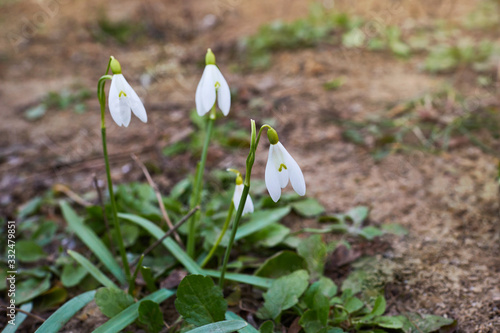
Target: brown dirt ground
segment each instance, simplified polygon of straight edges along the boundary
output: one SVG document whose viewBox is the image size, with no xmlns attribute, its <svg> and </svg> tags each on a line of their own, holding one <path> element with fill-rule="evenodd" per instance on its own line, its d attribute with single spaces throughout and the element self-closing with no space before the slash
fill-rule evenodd
<svg viewBox="0 0 500 333">
<path fill-rule="evenodd" d="M 201 60 L 207 47 L 212 47 L 218 56 L 218 62 L 231 87 L 238 89 L 239 99 L 233 106 L 230 117 L 248 127 L 248 116 L 256 119 L 275 118 L 281 139 L 301 165 L 307 181 L 308 195 L 319 199 L 330 212 L 342 211 L 359 204 L 370 205 L 372 221 L 402 224 L 411 231 L 403 240 L 394 239 L 392 248 L 387 254 L 398 266 L 394 286 L 396 310 L 438 314 L 458 319 L 458 332 L 498 332 L 500 325 L 500 283 L 498 189 L 495 181 L 497 160 L 471 145 L 465 144 L 449 152 L 434 155 L 417 152 L 390 156 L 376 164 L 367 150 L 341 140 L 341 131 L 332 118 L 359 119 L 383 112 L 388 106 L 422 94 L 459 78 L 457 73 L 441 76 L 431 76 L 418 70 L 419 56 L 404 62 L 386 54 L 350 50 L 328 46 L 294 52 L 282 52 L 274 56 L 273 66 L 266 72 L 241 74 L 231 72 L 230 65 L 239 61 L 229 56 L 237 38 L 253 33 L 262 24 L 278 18 L 288 20 L 304 16 L 308 7 L 308 1 L 265 1 L 219 0 L 209 1 L 175 0 L 167 2 L 101 1 L 91 0 L 73 2 L 61 1 L 56 14 L 44 22 L 15 52 L 7 37 L 0 40 L 0 111 L 2 115 L 0 145 L 1 207 L 9 216 L 18 204 L 56 183 L 65 183 L 79 193 L 92 190 L 92 173 L 104 179 L 101 155 L 98 103 L 93 99 L 88 101 L 88 111 L 84 114 L 51 110 L 40 121 L 30 123 L 22 115 L 23 111 L 39 102 L 48 91 L 56 91 L 73 84 L 81 84 L 93 90 L 110 54 L 119 58 L 129 82 L 139 87 L 139 77 L 144 71 L 153 77 L 151 84 L 138 92 L 144 98 L 150 120 L 147 126 L 133 118 L 129 130 L 117 128 L 108 115 L 110 152 L 113 156 L 113 177 L 118 181 L 142 180 L 142 174 L 129 158 L 130 151 L 168 171 L 155 180 L 167 191 L 179 174 L 193 170 L 188 156 L 167 160 L 158 152 L 167 144 L 183 139 L 191 131 L 186 114 L 194 105 L 194 93 L 201 71 L 194 63 Z M 425 24 L 437 18 L 459 21 L 479 1 L 365 1 L 337 1 L 334 6 L 370 19 L 397 24 Z M 128 19 L 148 22 L 148 38 L 124 46 L 113 43 L 97 43 L 90 33 L 96 27 L 95 18 L 104 11 L 111 20 Z M 27 21 L 33 22 L 42 10 L 37 2 L 12 0 L 3 5 L 0 17 L 3 34 L 23 31 Z M 210 168 L 243 167 L 245 151 L 228 156 L 214 149 L 208 162 Z M 339 76 L 347 77 L 346 84 L 338 91 L 326 93 L 321 84 Z M 254 177 L 262 178 L 266 156 L 264 145 L 257 157 Z M 248 96 L 261 98 L 263 107 L 255 110 L 249 107 Z M 207 14 L 215 14 L 215 25 L 208 25 Z M 467 82 L 460 82 L 467 92 Z"/>
</svg>

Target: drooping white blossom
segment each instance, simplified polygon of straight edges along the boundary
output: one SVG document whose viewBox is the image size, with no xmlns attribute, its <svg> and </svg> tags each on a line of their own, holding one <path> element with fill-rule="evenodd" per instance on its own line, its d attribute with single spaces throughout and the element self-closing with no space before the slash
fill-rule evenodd
<svg viewBox="0 0 500 333">
<path fill-rule="evenodd" d="M 114 74 L 112 78 L 109 94 L 109 98 L 108 102 L 111 115 L 114 121 L 120 126 L 128 127 L 131 120 L 131 112 L 133 112 L 142 122 L 147 123 L 147 116 L 145 108 L 142 102 L 136 93 L 126 80 L 122 73 L 118 74 Z"/>
<path fill-rule="evenodd" d="M 233 197 L 233 201 L 235 208 L 237 210 L 241 200 L 241 199 L 244 186 L 243 184 L 236 184 L 234 193 Z M 254 207 L 253 202 L 250 195 L 248 194 L 243 210 L 242 215 L 244 215 L 248 213 L 253 213 L 254 211 Z"/>
<path fill-rule="evenodd" d="M 265 171 L 265 182 L 269 193 L 274 202 L 278 201 L 281 195 L 281 189 L 286 187 L 289 181 L 296 193 L 302 196 L 306 194 L 306 187 L 303 174 L 298 164 L 279 141 L 274 144 L 271 143 Z"/>
<path fill-rule="evenodd" d="M 219 68 L 215 64 L 215 57 L 210 49 L 207 51 L 206 62 L 206 66 L 197 87 L 195 98 L 197 113 L 202 116 L 209 112 L 212 108 L 217 100 L 217 105 L 224 115 L 227 116 L 229 112 L 231 104 L 231 96 L 229 87 Z"/>
</svg>

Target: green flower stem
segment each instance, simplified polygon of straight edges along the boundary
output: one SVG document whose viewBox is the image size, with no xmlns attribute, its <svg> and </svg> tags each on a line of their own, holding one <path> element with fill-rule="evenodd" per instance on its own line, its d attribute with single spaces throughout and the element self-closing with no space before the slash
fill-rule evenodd
<svg viewBox="0 0 500 333">
<path fill-rule="evenodd" d="M 220 235 L 208 254 L 200 266 L 202 268 L 209 262 L 216 250 L 223 238 L 229 226 L 234 210 L 234 202 L 232 201 L 225 221 Z"/>
<path fill-rule="evenodd" d="M 111 177 L 106 137 L 105 114 L 105 93 L 104 91 L 105 81 L 113 78 L 109 75 L 103 75 L 98 82 L 98 89 L 97 93 L 101 109 L 101 127 L 103 151 L 104 156 L 107 179 L 109 193 L 111 204 L 114 225 L 120 253 L 126 277 L 129 282 L 131 278 L 129 265 L 128 263 L 117 214 L 117 210 L 112 181 Z M 109 63 L 108 65 L 108 71 L 109 69 Z"/>
<path fill-rule="evenodd" d="M 223 266 L 221 272 L 221 276 L 219 281 L 219 285 L 221 289 L 223 288 L 224 280 L 225 273 L 227 269 L 227 265 L 229 257 L 234 241 L 238 227 L 246 201 L 248 196 L 249 190 L 249 185 L 245 184 L 242 192 L 242 196 L 238 208 L 232 228 L 230 239 L 228 246 L 226 250 L 223 262 Z"/>
<path fill-rule="evenodd" d="M 214 104 L 209 117 L 204 144 L 200 161 L 198 164 L 197 172 L 195 177 L 195 181 L 193 189 L 193 193 L 191 197 L 191 209 L 195 207 L 200 205 L 204 171 L 206 162 L 208 149 L 211 138 L 216 117 L 216 109 Z M 187 252 L 190 257 L 194 258 L 195 252 L 195 248 L 196 226 L 197 222 L 200 218 L 200 210 L 189 220 L 188 231 Z"/>
<path fill-rule="evenodd" d="M 144 258 L 144 254 L 142 254 L 139 259 L 132 277 L 130 280 L 128 292 L 131 295 L 133 295 L 133 292 L 135 288 L 135 281 L 137 277 L 139 270 L 142 264 Z"/>
<path fill-rule="evenodd" d="M 222 290 L 224 282 L 224 278 L 227 268 L 227 264 L 229 259 L 230 253 L 232 249 L 239 224 L 243 211 L 248 196 L 250 185 L 250 181 L 252 168 L 255 160 L 255 155 L 258 144 L 260 140 L 261 135 L 264 128 L 272 128 L 268 125 L 263 125 L 260 129 L 258 135 L 256 133 L 256 128 L 255 121 L 251 119 L 251 141 L 250 150 L 246 162 L 246 172 L 245 176 L 244 185 L 241 198 L 232 228 L 230 239 L 224 257 L 223 262 L 223 266 L 221 272 L 221 276 L 219 281 L 219 285 Z"/>
</svg>

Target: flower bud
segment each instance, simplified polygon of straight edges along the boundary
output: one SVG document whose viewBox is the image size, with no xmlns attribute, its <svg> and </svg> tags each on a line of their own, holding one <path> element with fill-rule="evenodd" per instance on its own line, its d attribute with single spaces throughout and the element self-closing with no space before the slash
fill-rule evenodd
<svg viewBox="0 0 500 333">
<path fill-rule="evenodd" d="M 241 176 L 241 174 L 238 174 L 235 181 L 236 185 L 241 185 L 243 184 L 243 180 Z"/>
<path fill-rule="evenodd" d="M 215 56 L 213 52 L 212 52 L 210 48 L 207 51 L 205 61 L 206 61 L 206 65 L 215 65 L 216 63 Z"/>
<path fill-rule="evenodd" d="M 122 72 L 120 63 L 112 56 L 111 57 L 110 67 L 113 74 L 121 74 Z"/>
<path fill-rule="evenodd" d="M 272 128 L 269 128 L 267 132 L 268 139 L 270 143 L 270 144 L 274 145 L 278 143 L 279 141 L 278 135 L 276 131 Z"/>
</svg>

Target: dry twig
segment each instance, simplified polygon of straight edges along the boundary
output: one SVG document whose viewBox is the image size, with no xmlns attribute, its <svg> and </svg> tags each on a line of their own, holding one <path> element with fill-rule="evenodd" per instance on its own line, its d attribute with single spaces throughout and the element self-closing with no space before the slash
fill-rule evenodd
<svg viewBox="0 0 500 333">
<path fill-rule="evenodd" d="M 163 218 L 171 231 L 174 227 L 168 215 L 163 202 L 162 196 L 156 184 L 153 180 L 149 172 L 144 164 L 140 161 L 136 155 L 132 153 L 131 156 L 132 158 L 141 169 L 143 172 L 149 184 L 153 189 L 156 195 L 156 196 Z M 176 233 L 174 229 L 174 237 L 179 244 L 183 247 L 183 244 L 181 239 L 177 232 Z"/>
<path fill-rule="evenodd" d="M 137 263 L 141 257 L 145 256 L 150 252 L 157 246 L 166 238 L 170 236 L 173 233 L 184 223 L 199 209 L 199 206 L 198 206 L 194 208 L 185 216 L 174 226 L 169 230 L 160 238 L 154 243 L 147 248 L 144 252 L 133 261 L 130 264 L 131 267 Z"/>
</svg>

